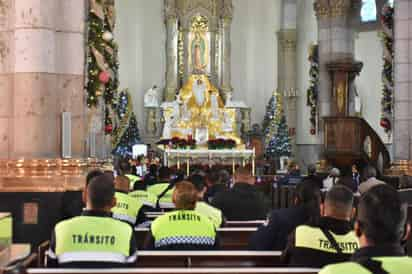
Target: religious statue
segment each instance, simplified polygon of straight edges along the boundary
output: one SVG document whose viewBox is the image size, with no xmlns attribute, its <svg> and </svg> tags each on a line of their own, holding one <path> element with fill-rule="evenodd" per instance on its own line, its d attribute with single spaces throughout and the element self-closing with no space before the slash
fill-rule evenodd
<svg viewBox="0 0 412 274">
<path fill-rule="evenodd" d="M 144 106 L 147 107 L 158 107 L 159 105 L 157 91 L 157 86 L 155 85 L 147 91 L 144 96 Z"/>
</svg>

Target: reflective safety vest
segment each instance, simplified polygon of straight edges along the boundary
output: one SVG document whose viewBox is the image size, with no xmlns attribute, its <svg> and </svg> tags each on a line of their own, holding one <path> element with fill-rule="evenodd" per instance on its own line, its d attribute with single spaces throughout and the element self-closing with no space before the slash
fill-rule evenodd
<svg viewBox="0 0 412 274">
<path fill-rule="evenodd" d="M 338 253 L 337 251 L 327 238 L 320 228 L 305 225 L 301 225 L 296 228 L 295 237 L 295 248 L 305 248 L 331 253 Z M 330 233 L 336 241 L 341 249 L 343 254 L 352 254 L 359 248 L 359 244 L 358 239 L 353 231 L 351 231 L 346 234 L 342 235 L 335 234 L 331 231 Z"/>
<path fill-rule="evenodd" d="M 212 221 L 216 228 L 220 227 L 222 223 L 222 211 L 204 202 L 197 202 L 196 205 L 195 211 L 209 218 L 210 221 Z"/>
<path fill-rule="evenodd" d="M 372 258 L 372 260 L 382 263 L 383 270 L 389 273 L 404 274 L 408 274 L 412 272 L 412 258 L 405 256 L 403 257 L 380 257 Z M 323 268 L 318 274 L 348 274 L 346 273 L 355 274 L 373 274 L 373 273 L 358 263 L 354 262 L 348 262 L 342 263 L 329 265 Z"/>
<path fill-rule="evenodd" d="M 169 186 L 169 183 L 159 183 L 161 184 L 157 184 L 150 186 L 147 187 L 147 192 L 156 197 L 156 201 L 157 201 L 157 197 Z M 160 203 L 173 204 L 172 198 L 174 189 L 173 187 L 172 189 L 168 190 L 159 201 Z"/>
<path fill-rule="evenodd" d="M 135 225 L 137 216 L 141 207 L 143 206 L 143 204 L 137 200 L 125 193 L 120 192 L 116 192 L 115 194 L 116 202 L 116 206 L 112 208 L 113 217 L 119 220 L 124 221 L 132 225 Z"/>
<path fill-rule="evenodd" d="M 157 197 L 146 191 L 142 190 L 135 190 L 137 191 L 130 192 L 128 195 L 131 197 L 144 205 L 151 207 L 155 207 L 156 205 Z"/>
<path fill-rule="evenodd" d="M 131 226 L 125 223 L 109 217 L 80 216 L 58 223 L 55 228 L 55 250 L 53 255 L 57 256 L 58 264 L 63 264 L 81 262 L 101 262 L 124 263 L 128 263 L 135 260 L 135 254 L 130 254 L 130 243 L 133 231 Z"/>
<path fill-rule="evenodd" d="M 134 190 L 135 183 L 138 182 L 142 181 L 142 179 L 138 176 L 130 174 L 126 174 L 128 175 L 124 175 L 129 179 L 130 182 L 129 187 L 130 190 Z"/>
<path fill-rule="evenodd" d="M 215 243 L 216 235 L 215 227 L 211 221 L 207 217 L 192 210 L 178 210 L 176 211 L 170 212 L 155 219 L 151 226 L 151 232 L 153 236 L 155 248 L 159 248 L 178 245 L 188 245 L 214 247 Z"/>
</svg>

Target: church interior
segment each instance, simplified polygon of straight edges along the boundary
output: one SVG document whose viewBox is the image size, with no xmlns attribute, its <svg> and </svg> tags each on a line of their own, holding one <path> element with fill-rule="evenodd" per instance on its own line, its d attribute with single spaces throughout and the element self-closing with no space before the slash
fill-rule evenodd
<svg viewBox="0 0 412 274">
<path fill-rule="evenodd" d="M 38 274 L 71 273 L 174 273 L 252 274 L 271 273 L 409 273 L 412 268 L 412 241 L 410 237 L 412 218 L 412 43 L 412 0 L 0 0 L 0 273 Z"/>
</svg>

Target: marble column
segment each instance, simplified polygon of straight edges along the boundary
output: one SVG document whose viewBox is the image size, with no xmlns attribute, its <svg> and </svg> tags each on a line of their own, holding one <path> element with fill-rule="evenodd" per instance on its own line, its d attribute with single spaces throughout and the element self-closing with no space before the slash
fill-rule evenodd
<svg viewBox="0 0 412 274">
<path fill-rule="evenodd" d="M 173 101 L 175 98 L 176 91 L 178 87 L 178 28 L 178 24 L 177 17 L 175 12 L 169 12 L 169 14 L 166 14 L 166 24 L 167 36 L 166 43 L 167 53 L 166 51 L 167 57 L 166 80 L 165 97 L 165 101 Z"/>
<path fill-rule="evenodd" d="M 393 144 L 394 150 L 394 161 L 405 160 L 411 160 L 412 152 L 412 0 L 395 0 L 395 39 L 394 43 L 395 47 L 394 73 L 395 81 L 394 104 Z"/>
<path fill-rule="evenodd" d="M 84 55 L 79 53 L 84 53 L 84 35 L 85 9 L 83 0 L 5 0 L 0 2 L 0 154 L 0 158 L 12 159 L 21 158 L 53 158 L 60 157 L 61 151 L 61 112 L 72 112 L 72 148 L 73 156 L 84 156 L 86 131 L 85 124 L 84 82 Z"/>
<path fill-rule="evenodd" d="M 221 89 L 224 96 L 226 98 L 225 94 L 232 92 L 233 89 L 231 83 L 231 27 L 232 17 L 223 17 L 221 20 L 222 43 L 222 57 L 221 55 L 222 61 L 222 78 Z"/>
</svg>

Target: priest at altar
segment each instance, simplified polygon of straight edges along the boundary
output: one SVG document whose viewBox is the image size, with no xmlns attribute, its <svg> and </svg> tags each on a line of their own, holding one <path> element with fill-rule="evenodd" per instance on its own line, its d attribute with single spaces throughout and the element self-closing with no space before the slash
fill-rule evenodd
<svg viewBox="0 0 412 274">
<path fill-rule="evenodd" d="M 205 74 L 192 74 L 189 78 L 185 85 L 180 90 L 175 101 L 163 104 L 165 123 L 162 138 L 169 139 L 174 137 L 185 138 L 192 135 L 200 144 L 205 142 L 209 139 L 219 138 L 232 139 L 239 143 L 240 141 L 236 126 L 236 109 L 226 108 L 217 88 L 213 86 Z"/>
</svg>

